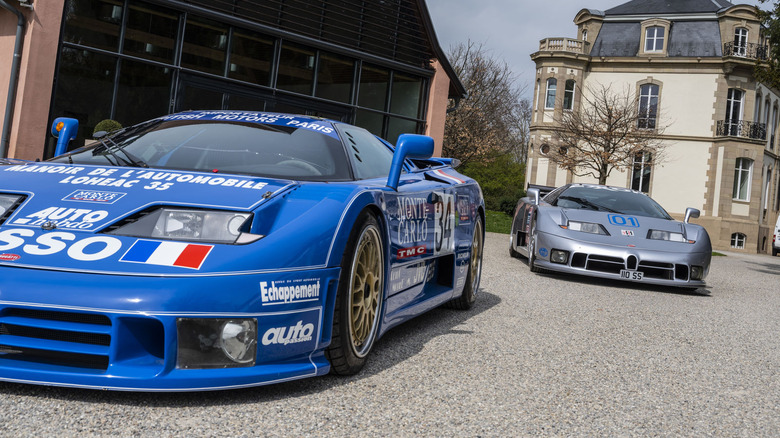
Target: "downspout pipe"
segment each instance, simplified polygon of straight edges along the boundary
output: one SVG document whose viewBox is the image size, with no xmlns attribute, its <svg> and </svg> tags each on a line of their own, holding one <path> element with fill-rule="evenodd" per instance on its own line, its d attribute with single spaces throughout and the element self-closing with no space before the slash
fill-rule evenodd
<svg viewBox="0 0 780 438">
<path fill-rule="evenodd" d="M 19 74 L 25 23 L 25 17 L 20 11 L 11 6 L 3 0 L 0 0 L 0 7 L 1 7 L 13 13 L 17 16 L 18 20 L 15 44 L 12 64 L 11 69 L 11 77 L 9 83 L 8 93 L 3 124 L 2 134 L 0 137 L 0 158 L 5 158 L 8 150 L 10 133 L 13 113 L 16 95 L 16 91 Z"/>
</svg>

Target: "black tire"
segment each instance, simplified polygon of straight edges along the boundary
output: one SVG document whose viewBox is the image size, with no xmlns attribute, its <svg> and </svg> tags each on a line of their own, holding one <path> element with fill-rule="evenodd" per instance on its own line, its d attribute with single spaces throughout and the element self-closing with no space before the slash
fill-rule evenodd
<svg viewBox="0 0 780 438">
<path fill-rule="evenodd" d="M 778 249 L 773 249 L 772 251 L 772 255 L 775 256 L 777 256 L 780 251 L 776 250 Z"/>
<path fill-rule="evenodd" d="M 530 228 L 527 238 L 528 242 L 527 244 L 528 252 L 528 264 L 530 271 L 536 273 L 541 273 L 545 271 L 541 268 L 537 267 L 535 264 L 536 238 L 537 240 L 536 231 L 536 217 L 534 216 L 531 221 Z"/>
<path fill-rule="evenodd" d="M 469 260 L 469 266 L 464 288 L 460 296 L 449 301 L 449 307 L 460 310 L 467 310 L 473 307 L 474 303 L 476 302 L 477 294 L 481 278 L 481 273 L 484 242 L 484 237 L 482 221 L 481 217 L 477 216 L 474 228 L 471 249 L 471 256 Z"/>
<path fill-rule="evenodd" d="M 341 264 L 341 270 L 333 320 L 332 341 L 324 353 L 331 365 L 331 373 L 339 375 L 353 375 L 361 370 L 376 339 L 383 305 L 385 275 L 384 246 L 382 240 L 382 233 L 376 218 L 368 212 L 362 212 L 349 236 Z"/>
<path fill-rule="evenodd" d="M 517 237 L 517 233 L 514 232 L 514 228 L 511 232 L 512 234 L 512 239 L 510 242 L 509 249 L 509 253 L 510 257 L 514 258 L 518 258 L 522 255 L 519 252 L 514 249 L 514 247 L 516 243 L 515 238 Z"/>
</svg>

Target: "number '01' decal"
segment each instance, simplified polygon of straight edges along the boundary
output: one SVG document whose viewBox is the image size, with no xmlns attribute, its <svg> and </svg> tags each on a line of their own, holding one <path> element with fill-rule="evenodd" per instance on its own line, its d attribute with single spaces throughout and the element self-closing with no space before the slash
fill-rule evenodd
<svg viewBox="0 0 780 438">
<path fill-rule="evenodd" d="M 611 214 L 607 216 L 610 224 L 618 226 L 633 227 L 640 227 L 639 222 L 637 218 L 632 216 L 619 215 L 615 214 Z"/>
</svg>

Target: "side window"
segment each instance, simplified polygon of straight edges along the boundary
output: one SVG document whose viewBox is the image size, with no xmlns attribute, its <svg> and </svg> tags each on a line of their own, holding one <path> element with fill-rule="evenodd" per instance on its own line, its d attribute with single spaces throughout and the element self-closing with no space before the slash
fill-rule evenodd
<svg viewBox="0 0 780 438">
<path fill-rule="evenodd" d="M 631 188 L 645 193 L 649 193 L 649 187 L 651 172 L 651 161 L 652 155 L 647 152 L 642 152 L 634 156 L 632 174 L 632 183 Z"/>
<path fill-rule="evenodd" d="M 388 177 L 393 155 L 393 151 L 365 129 L 338 124 L 339 130 L 344 143 L 354 171 L 355 178 L 359 180 L 381 177 Z"/>
<path fill-rule="evenodd" d="M 658 108 L 658 102 L 659 86 L 654 84 L 645 84 L 640 86 L 640 93 L 638 113 L 638 127 L 644 129 L 655 129 L 656 125 L 657 112 Z"/>
<path fill-rule="evenodd" d="M 735 167 L 733 191 L 733 199 L 743 201 L 750 201 L 750 186 L 752 174 L 753 160 L 742 157 L 741 158 L 737 158 Z"/>
<path fill-rule="evenodd" d="M 741 134 L 741 124 L 744 93 L 741 89 L 730 88 L 728 92 L 725 125 L 726 123 L 726 135 L 737 136 Z"/>
<path fill-rule="evenodd" d="M 563 107 L 564 110 L 573 110 L 574 101 L 575 87 L 576 82 L 570 79 L 565 82 L 565 87 Z"/>
<path fill-rule="evenodd" d="M 548 78 L 547 81 L 547 87 L 545 105 L 545 109 L 551 109 L 555 107 L 555 99 L 557 84 L 557 80 L 554 78 Z"/>
</svg>

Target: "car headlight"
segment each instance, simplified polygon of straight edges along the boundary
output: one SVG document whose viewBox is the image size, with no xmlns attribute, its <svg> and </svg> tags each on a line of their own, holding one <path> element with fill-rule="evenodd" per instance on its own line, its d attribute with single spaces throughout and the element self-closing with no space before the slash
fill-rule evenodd
<svg viewBox="0 0 780 438">
<path fill-rule="evenodd" d="M 127 236 L 218 243 L 248 243 L 260 239 L 262 236 L 242 232 L 243 227 L 251 215 L 250 213 L 188 209 L 160 208 L 152 212 L 144 215 L 133 221 L 130 221 L 108 233 Z"/>
<path fill-rule="evenodd" d="M 691 243 L 695 243 L 695 241 L 690 241 L 686 239 L 681 233 L 671 232 L 659 230 L 650 230 L 648 233 L 648 239 L 657 240 L 662 240 L 676 242 Z"/>
<path fill-rule="evenodd" d="M 571 230 L 594 234 L 607 235 L 607 233 L 600 224 L 594 223 L 583 222 L 575 221 L 568 221 L 567 226 L 562 226 L 562 228 L 566 228 Z"/>
<path fill-rule="evenodd" d="M 243 367 L 253 366 L 256 362 L 257 350 L 257 319 L 230 319 L 178 318 L 177 323 L 177 337 L 178 341 L 177 368 L 191 369 Z"/>
<path fill-rule="evenodd" d="M 3 219 L 6 214 L 23 196 L 18 195 L 0 194 L 0 219 Z"/>
</svg>

